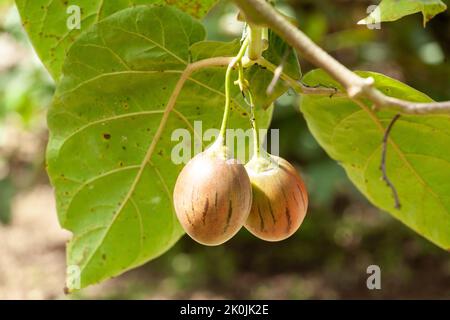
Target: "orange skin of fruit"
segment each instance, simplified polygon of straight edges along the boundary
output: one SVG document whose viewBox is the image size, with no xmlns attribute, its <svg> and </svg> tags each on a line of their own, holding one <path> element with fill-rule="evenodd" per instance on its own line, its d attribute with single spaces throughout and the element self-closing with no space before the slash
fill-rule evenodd
<svg viewBox="0 0 450 320">
<path fill-rule="evenodd" d="M 188 235 L 201 244 L 211 246 L 219 245 L 231 239 L 243 226 L 249 214 L 252 201 L 252 192 L 250 180 L 244 166 L 233 159 L 228 158 L 216 153 L 212 153 L 207 150 L 191 159 L 181 172 L 177 180 L 174 191 L 174 206 L 179 221 Z"/>
<path fill-rule="evenodd" d="M 253 192 L 253 201 L 250 214 L 245 224 L 245 228 L 258 238 L 268 241 L 281 241 L 291 236 L 298 230 L 306 215 L 308 204 L 308 198 L 306 186 L 294 167 L 290 163 L 283 159 L 275 156 L 270 156 L 273 161 L 277 164 L 269 169 L 261 171 L 257 170 L 248 165 L 246 167 L 251 180 Z"/>
</svg>

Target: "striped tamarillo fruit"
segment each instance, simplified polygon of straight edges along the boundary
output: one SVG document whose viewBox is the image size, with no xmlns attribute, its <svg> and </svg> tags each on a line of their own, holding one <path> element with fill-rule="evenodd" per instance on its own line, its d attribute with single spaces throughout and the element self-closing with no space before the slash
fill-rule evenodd
<svg viewBox="0 0 450 320">
<path fill-rule="evenodd" d="M 250 181 L 244 166 L 236 160 L 230 157 L 229 149 L 219 141 L 205 151 L 192 158 L 183 169 L 178 177 L 174 190 L 174 204 L 177 217 L 187 234 L 199 243 L 210 246 L 219 245 L 229 240 L 241 229 L 249 214 L 252 201 L 252 190 Z"/>
<path fill-rule="evenodd" d="M 293 235 L 298 229 L 302 223 L 307 211 L 308 201 L 307 191 L 304 183 L 294 167 L 288 162 L 282 158 L 271 155 L 261 157 L 255 157 L 246 165 L 246 169 L 250 177 L 253 191 L 253 201 L 251 211 L 245 225 L 246 229 L 259 238 L 268 241 L 281 241 Z"/>
</svg>

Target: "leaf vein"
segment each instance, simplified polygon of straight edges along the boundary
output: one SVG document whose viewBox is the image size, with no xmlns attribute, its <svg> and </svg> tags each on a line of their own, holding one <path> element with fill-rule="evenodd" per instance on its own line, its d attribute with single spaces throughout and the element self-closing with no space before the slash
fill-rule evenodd
<svg viewBox="0 0 450 320">
<path fill-rule="evenodd" d="M 162 45 L 158 43 L 152 39 L 136 32 L 130 31 L 122 28 L 116 27 L 114 28 L 117 29 L 125 33 L 127 33 L 141 38 L 149 42 L 155 46 L 161 49 L 180 62 L 185 65 L 186 65 L 189 63 Z"/>
</svg>

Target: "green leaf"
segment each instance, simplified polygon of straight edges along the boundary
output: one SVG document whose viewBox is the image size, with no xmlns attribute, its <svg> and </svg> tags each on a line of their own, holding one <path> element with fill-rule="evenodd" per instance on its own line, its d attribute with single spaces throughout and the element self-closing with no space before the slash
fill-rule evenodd
<svg viewBox="0 0 450 320">
<path fill-rule="evenodd" d="M 200 41 L 196 43 L 191 46 L 191 57 L 193 61 L 197 61 L 212 57 L 227 56 L 231 55 L 232 56 L 236 56 L 240 48 L 240 41 L 237 39 L 229 42 L 211 41 Z"/>
<path fill-rule="evenodd" d="M 190 51 L 206 36 L 203 26 L 186 14 L 171 7 L 155 7 L 141 6 L 121 11 L 105 19 L 85 33 L 71 46 L 64 66 L 63 75 L 48 115 L 50 138 L 47 153 L 48 171 L 56 191 L 58 215 L 62 226 L 74 234 L 68 246 L 68 265 L 79 266 L 81 273 L 81 287 L 96 283 L 140 265 L 165 252 L 184 234 L 173 212 L 172 193 L 177 176 L 183 165 L 172 163 L 171 153 L 179 141 L 172 141 L 172 134 L 175 129 L 183 128 L 193 133 L 195 120 L 202 120 L 203 131 L 220 126 L 224 103 L 224 85 L 225 67 L 209 67 L 195 72 L 187 79 L 173 108 L 168 101 L 176 94 L 176 85 L 190 63 Z M 230 124 L 232 128 L 250 128 L 247 107 L 235 85 L 233 91 L 233 106 Z M 271 110 L 257 113 L 262 127 L 267 129 L 271 116 Z M 194 139 L 198 140 L 201 132 L 197 131 Z"/>
<path fill-rule="evenodd" d="M 218 0 L 102 0 L 70 0 L 66 1 L 54 0 L 15 0 L 22 18 L 22 22 L 30 38 L 37 53 L 55 80 L 59 79 L 63 63 L 68 49 L 82 31 L 87 30 L 91 25 L 112 14 L 120 10 L 137 5 L 148 4 L 168 4 L 173 5 L 197 18 L 203 17 L 207 12 Z M 68 23 L 69 19 L 73 16 L 73 11 L 67 10 L 72 6 L 78 6 L 81 11 L 81 20 L 80 29 L 68 29 Z"/>
<path fill-rule="evenodd" d="M 423 23 L 424 25 L 436 15 L 446 10 L 447 8 L 446 4 L 439 0 L 384 0 L 365 18 L 358 22 L 358 24 L 371 24 L 390 21 L 395 21 L 405 16 L 421 12 L 423 16 Z"/>
<path fill-rule="evenodd" d="M 275 75 L 270 71 L 262 68 L 258 65 L 254 65 L 247 71 L 246 76 L 250 83 L 250 86 L 255 97 L 254 102 L 257 107 L 268 108 L 274 101 L 288 90 L 289 86 L 284 81 L 279 80 L 271 92 L 268 93 L 267 90 Z M 283 64 L 283 71 L 292 78 L 298 80 L 301 78 L 301 70 L 295 50 L 286 43 L 283 39 L 273 32 L 269 30 L 269 48 L 263 52 L 263 57 L 270 62 L 275 65 Z"/>
<path fill-rule="evenodd" d="M 385 130 L 396 113 L 392 111 L 373 112 L 370 108 L 362 108 L 345 97 L 304 96 L 301 108 L 310 129 L 317 140 L 330 156 L 342 165 L 350 179 L 372 204 L 388 212 L 411 228 L 437 245 L 445 249 L 450 249 L 450 115 L 402 115 L 393 128 L 391 132 L 387 150 L 387 173 L 397 190 L 402 207 L 398 210 L 394 208 L 394 201 L 391 190 L 381 179 L 382 174 L 379 168 L 381 163 L 382 141 Z M 428 96 L 402 83 L 383 75 L 367 72 L 357 73 L 364 77 L 372 76 L 376 82 L 376 87 L 386 94 L 395 97 L 412 101 L 425 102 L 432 101 Z M 336 87 L 341 87 L 321 70 L 315 70 L 305 76 L 304 80 L 309 86 L 322 85 Z"/>
</svg>

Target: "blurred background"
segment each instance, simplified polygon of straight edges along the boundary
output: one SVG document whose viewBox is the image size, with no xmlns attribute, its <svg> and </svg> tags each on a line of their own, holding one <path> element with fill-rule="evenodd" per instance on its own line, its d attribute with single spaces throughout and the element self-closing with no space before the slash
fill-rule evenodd
<svg viewBox="0 0 450 320">
<path fill-rule="evenodd" d="M 63 294 L 65 270 L 65 244 L 70 235 L 59 227 L 56 216 L 52 191 L 46 175 L 44 157 L 47 135 L 45 116 L 54 90 L 54 83 L 35 55 L 22 28 L 12 0 L 0 0 L 0 299 L 71 299 L 88 298 L 161 299 L 192 298 L 266 299 L 421 298 L 450 299 L 450 255 L 425 240 L 387 214 L 376 209 L 352 186 L 341 167 L 324 153 L 309 133 L 298 109 L 298 97 L 291 93 L 284 94 L 277 105 L 272 127 L 280 129 L 281 155 L 296 165 L 306 180 L 310 194 L 310 211 L 299 232 L 282 243 L 268 243 L 260 241 L 244 231 L 223 246 L 211 248 L 202 246 L 185 237 L 162 257 L 124 275 L 70 296 Z M 450 100 L 450 11 L 436 16 L 424 30 L 420 14 L 409 16 L 397 22 L 382 25 L 380 30 L 370 30 L 355 23 L 363 17 L 372 1 L 320 0 L 297 0 L 280 3 L 280 9 L 287 14 L 297 18 L 299 27 L 330 53 L 352 69 L 378 71 L 400 80 L 428 94 L 436 100 Z M 235 23 L 236 10 L 222 1 L 205 19 L 210 39 L 228 40 L 240 35 L 240 26 Z M 367 267 L 373 264 L 380 266 L 382 290 L 371 290 L 366 288 Z M 300 58 L 304 73 L 314 68 Z"/>
</svg>

